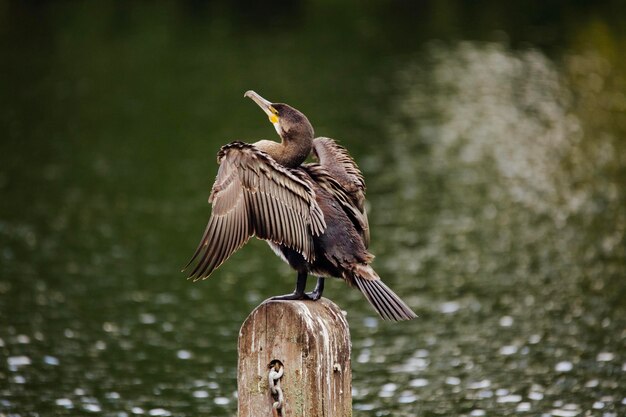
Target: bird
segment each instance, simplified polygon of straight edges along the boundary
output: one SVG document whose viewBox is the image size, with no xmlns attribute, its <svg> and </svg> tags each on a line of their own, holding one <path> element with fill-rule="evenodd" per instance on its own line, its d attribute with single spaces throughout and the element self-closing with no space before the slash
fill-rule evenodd
<svg viewBox="0 0 626 417">
<path fill-rule="evenodd" d="M 188 277 L 194 280 L 205 279 L 253 236 L 266 241 L 274 252 L 297 272 L 295 291 L 289 294 L 272 297 L 271 300 L 319 300 L 323 295 L 325 279 L 333 277 L 342 279 L 362 292 L 367 300 L 382 319 L 392 321 L 410 320 L 418 316 L 380 278 L 370 264 L 374 257 L 368 250 L 370 239 L 370 230 L 365 204 L 365 184 L 363 175 L 348 151 L 331 138 L 315 137 L 313 126 L 304 114 L 288 104 L 270 102 L 250 89 L 243 96 L 252 99 L 265 113 L 282 141 L 262 140 L 252 143 L 235 141 L 222 146 L 217 155 L 218 171 L 208 202 L 212 205 L 211 215 L 198 247 L 183 271 L 189 268 Z M 305 292 L 308 274 L 318 277 L 314 291 Z M 315 162 L 305 162 L 310 155 Z"/>
</svg>

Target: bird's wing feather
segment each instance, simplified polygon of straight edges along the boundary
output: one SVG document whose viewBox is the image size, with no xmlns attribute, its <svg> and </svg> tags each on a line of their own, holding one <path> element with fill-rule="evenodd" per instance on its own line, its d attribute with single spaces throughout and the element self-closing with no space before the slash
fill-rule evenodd
<svg viewBox="0 0 626 417">
<path fill-rule="evenodd" d="M 326 168 L 317 163 L 309 163 L 302 166 L 317 185 L 325 190 L 338 202 L 357 230 L 362 238 L 366 249 L 369 245 L 369 225 L 365 208 L 359 209 L 356 205 L 351 195 L 330 173 Z"/>
<path fill-rule="evenodd" d="M 365 204 L 365 192 L 366 188 L 364 178 L 359 168 L 346 149 L 336 143 L 332 138 L 320 137 L 313 140 L 313 147 L 314 155 L 320 163 L 318 164 L 327 171 L 335 182 L 341 186 L 344 192 L 339 192 L 333 182 L 327 181 L 325 183 L 335 189 L 335 194 L 338 198 L 347 214 L 352 218 L 355 225 L 359 228 L 366 247 L 369 247 L 370 236 L 368 220 Z"/>
<path fill-rule="evenodd" d="M 313 140 L 314 155 L 322 166 L 328 170 L 335 180 L 341 184 L 353 197 L 360 206 L 364 201 L 365 186 L 365 182 L 362 174 L 357 165 L 345 148 L 337 144 L 333 139 L 324 137 L 319 137 Z"/>
<path fill-rule="evenodd" d="M 251 145 L 240 142 L 234 142 L 223 147 L 218 154 L 218 162 L 220 166 L 209 200 L 213 207 L 210 219 L 197 249 L 187 266 L 196 261 L 196 265 L 190 273 L 190 278 L 198 279 L 207 277 L 231 255 L 240 248 L 253 236 L 287 246 L 299 252 L 308 260 L 313 260 L 314 252 L 312 237 L 322 234 L 326 227 L 323 214 L 316 201 L 313 189 L 297 171 L 288 169 L 278 164 L 269 156 Z"/>
</svg>

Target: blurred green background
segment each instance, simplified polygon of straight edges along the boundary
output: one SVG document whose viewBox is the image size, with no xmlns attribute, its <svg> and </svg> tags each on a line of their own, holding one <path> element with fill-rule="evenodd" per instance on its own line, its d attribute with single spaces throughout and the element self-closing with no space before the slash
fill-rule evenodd
<svg viewBox="0 0 626 417">
<path fill-rule="evenodd" d="M 376 270 L 421 316 L 417 321 L 396 324 L 381 322 L 361 295 L 338 280 L 329 283 L 325 294 L 346 310 L 353 341 L 354 416 L 617 416 L 626 414 L 626 14 L 623 1 L 500 2 L 496 1 L 279 1 L 268 3 L 240 0 L 203 2 L 33 1 L 0 3 L 0 416 L 98 415 L 111 416 L 232 416 L 236 414 L 236 346 L 240 324 L 262 299 L 291 291 L 295 276 L 262 242 L 251 242 L 208 280 L 192 284 L 179 271 L 195 248 L 210 212 L 206 201 L 216 170 L 215 155 L 222 143 L 276 138 L 262 112 L 242 94 L 250 88 L 271 100 L 290 103 L 310 117 L 318 135 L 334 137 L 350 150 L 366 175 Z"/>
</svg>

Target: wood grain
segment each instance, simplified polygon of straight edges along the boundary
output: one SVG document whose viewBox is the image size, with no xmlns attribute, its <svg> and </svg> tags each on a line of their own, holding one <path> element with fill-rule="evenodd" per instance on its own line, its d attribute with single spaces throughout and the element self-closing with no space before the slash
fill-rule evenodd
<svg viewBox="0 0 626 417">
<path fill-rule="evenodd" d="M 269 391 L 268 376 L 270 361 L 280 360 L 284 366 L 284 374 L 280 382 L 285 398 L 283 417 L 346 417 L 352 415 L 350 354 L 351 346 L 348 324 L 341 310 L 328 299 L 323 298 L 317 301 L 266 301 L 256 308 L 248 317 L 242 326 L 239 337 L 238 388 L 238 417 L 272 416 L 273 399 Z"/>
</svg>

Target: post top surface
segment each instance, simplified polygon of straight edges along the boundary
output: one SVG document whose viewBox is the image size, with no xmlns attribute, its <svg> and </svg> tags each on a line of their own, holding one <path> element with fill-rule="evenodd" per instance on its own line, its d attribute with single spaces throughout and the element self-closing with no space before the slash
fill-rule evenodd
<svg viewBox="0 0 626 417">
<path fill-rule="evenodd" d="M 327 298 L 322 298 L 316 301 L 306 300 L 274 300 L 268 299 L 255 308 L 242 325 L 242 331 L 247 325 L 261 316 L 266 318 L 271 317 L 271 322 L 275 324 L 298 317 L 304 328 L 310 331 L 316 332 L 323 328 L 327 328 L 342 329 L 348 336 L 349 332 L 349 327 L 344 313 L 337 305 Z"/>
</svg>

